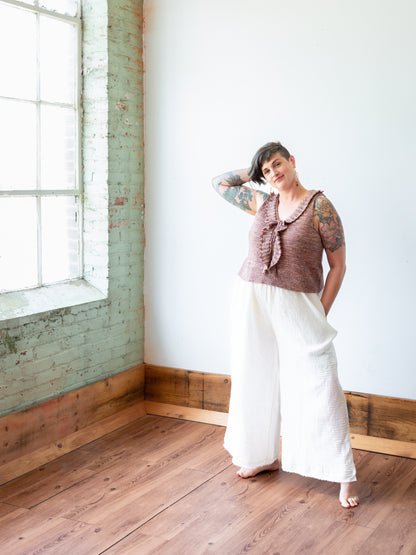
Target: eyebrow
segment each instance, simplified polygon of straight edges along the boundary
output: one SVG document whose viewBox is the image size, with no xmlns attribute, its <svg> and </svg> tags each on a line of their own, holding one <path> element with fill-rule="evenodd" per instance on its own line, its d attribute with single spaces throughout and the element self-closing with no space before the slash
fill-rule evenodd
<svg viewBox="0 0 416 555">
<path fill-rule="evenodd" d="M 280 159 L 276 159 L 272 161 L 271 164 L 272 165 L 274 166 L 276 163 L 280 163 L 281 161 Z M 264 163 L 267 164 L 271 161 L 267 161 L 267 162 Z"/>
</svg>

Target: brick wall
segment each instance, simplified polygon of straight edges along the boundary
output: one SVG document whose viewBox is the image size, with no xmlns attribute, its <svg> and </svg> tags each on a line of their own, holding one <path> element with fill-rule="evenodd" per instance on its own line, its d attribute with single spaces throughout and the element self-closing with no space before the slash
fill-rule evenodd
<svg viewBox="0 0 416 555">
<path fill-rule="evenodd" d="M 144 319 L 143 314 L 144 182 L 143 137 L 143 95 L 142 0 L 94 0 L 83 4 L 84 26 L 83 45 L 84 65 L 83 172 L 85 192 L 84 258 L 86 278 L 94 285 L 109 294 L 105 300 L 3 322 L 2 329 L 15 339 L 16 353 L 10 353 L 4 344 L 0 345 L 0 416 L 57 396 L 92 382 L 125 370 L 143 362 Z"/>
</svg>

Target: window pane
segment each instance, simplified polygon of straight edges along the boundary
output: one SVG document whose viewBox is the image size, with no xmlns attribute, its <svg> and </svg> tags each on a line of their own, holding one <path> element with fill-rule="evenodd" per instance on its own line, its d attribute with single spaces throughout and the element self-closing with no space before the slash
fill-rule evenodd
<svg viewBox="0 0 416 555">
<path fill-rule="evenodd" d="M 36 96 L 36 61 L 35 32 L 36 18 L 34 14 L 24 10 L 0 4 L 0 95 L 34 100 Z"/>
<path fill-rule="evenodd" d="M 58 281 L 75 278 L 79 277 L 79 226 L 78 201 L 77 197 L 46 197 L 41 199 L 42 207 L 42 258 L 43 266 L 42 270 L 44 283 L 52 283 Z"/>
<path fill-rule="evenodd" d="M 37 286 L 37 233 L 36 198 L 20 197 L 22 198 L 0 198 L 0 291 L 11 290 L 16 290 Z"/>
<path fill-rule="evenodd" d="M 41 16 L 40 21 L 40 68 L 41 100 L 43 100 L 66 103 L 74 103 L 75 95 L 75 78 L 76 74 L 75 67 L 77 47 L 75 27 L 72 24 L 57 20 L 50 17 Z"/>
<path fill-rule="evenodd" d="M 77 16 L 78 0 L 41 0 L 40 6 L 50 10 L 55 11 L 59 13 L 68 15 L 73 16 Z"/>
<path fill-rule="evenodd" d="M 0 148 L 1 158 L 0 189 L 4 190 L 27 189 L 32 189 L 36 187 L 36 106 L 30 103 L 0 99 Z"/>
<path fill-rule="evenodd" d="M 76 115 L 74 109 L 52 106 L 42 106 L 41 111 L 41 187 L 44 189 L 67 189 L 76 187 Z"/>
</svg>

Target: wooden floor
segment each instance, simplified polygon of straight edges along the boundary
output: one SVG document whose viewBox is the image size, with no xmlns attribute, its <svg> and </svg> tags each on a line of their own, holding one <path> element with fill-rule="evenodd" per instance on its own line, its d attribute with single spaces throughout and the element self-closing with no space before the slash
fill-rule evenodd
<svg viewBox="0 0 416 555">
<path fill-rule="evenodd" d="M 1 487 L 0 492 L 0 554 L 15 555 L 26 553 L 80 554 L 140 554 L 155 553 L 180 555 L 214 553 L 227 555 L 248 552 L 266 554 L 328 554 L 353 553 L 377 555 L 416 554 L 416 461 L 355 450 L 355 459 L 360 480 L 361 506 L 352 510 L 342 509 L 337 502 L 337 485 L 285 473 L 265 473 L 249 480 L 238 479 L 229 457 L 222 447 L 224 428 L 211 425 L 152 416 L 146 416 L 131 424 Z"/>
</svg>

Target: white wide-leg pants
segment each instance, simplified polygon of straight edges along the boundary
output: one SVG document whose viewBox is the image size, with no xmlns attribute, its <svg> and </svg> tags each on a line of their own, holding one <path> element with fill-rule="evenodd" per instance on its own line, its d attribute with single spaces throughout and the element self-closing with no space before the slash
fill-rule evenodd
<svg viewBox="0 0 416 555">
<path fill-rule="evenodd" d="M 223 445 L 232 455 L 234 465 L 251 468 L 270 464 L 280 457 L 280 434 L 282 438 L 281 466 L 283 470 L 334 482 L 348 482 L 357 480 L 350 442 L 348 417 L 344 395 L 337 376 L 337 362 L 333 342 L 336 332 L 327 321 L 319 296 L 314 293 L 295 292 L 268 285 L 248 282 L 237 278 L 231 305 L 231 372 L 232 382 L 228 424 Z"/>
</svg>

